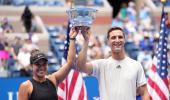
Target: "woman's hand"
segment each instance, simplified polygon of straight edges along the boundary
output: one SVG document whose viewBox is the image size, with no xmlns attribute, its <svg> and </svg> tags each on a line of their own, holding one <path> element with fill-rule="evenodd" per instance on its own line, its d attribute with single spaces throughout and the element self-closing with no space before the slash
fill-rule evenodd
<svg viewBox="0 0 170 100">
<path fill-rule="evenodd" d="M 73 39 L 76 38 L 76 37 L 78 33 L 75 28 L 76 27 L 72 27 L 69 34 L 69 37 Z"/>
</svg>

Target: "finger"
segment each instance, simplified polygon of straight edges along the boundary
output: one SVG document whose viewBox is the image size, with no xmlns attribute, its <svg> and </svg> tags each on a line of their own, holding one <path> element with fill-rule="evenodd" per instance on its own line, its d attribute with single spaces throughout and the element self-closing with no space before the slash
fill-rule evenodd
<svg viewBox="0 0 170 100">
<path fill-rule="evenodd" d="M 73 32 L 74 32 L 75 28 L 73 26 L 70 31 Z"/>
<path fill-rule="evenodd" d="M 77 26 L 75 27 L 76 31 L 77 31 L 81 30 L 81 26 Z"/>
<path fill-rule="evenodd" d="M 76 27 L 72 27 L 72 30 L 75 31 L 76 31 Z"/>
<path fill-rule="evenodd" d="M 76 33 L 76 31 L 75 27 L 72 27 L 71 29 L 71 33 L 72 35 L 75 31 Z"/>
<path fill-rule="evenodd" d="M 77 31 L 76 33 L 75 28 L 74 26 L 71 30 L 70 35 L 70 37 L 75 38 L 77 35 Z"/>
<path fill-rule="evenodd" d="M 91 27 L 86 26 L 85 29 L 86 30 L 88 31 L 90 28 Z"/>
</svg>

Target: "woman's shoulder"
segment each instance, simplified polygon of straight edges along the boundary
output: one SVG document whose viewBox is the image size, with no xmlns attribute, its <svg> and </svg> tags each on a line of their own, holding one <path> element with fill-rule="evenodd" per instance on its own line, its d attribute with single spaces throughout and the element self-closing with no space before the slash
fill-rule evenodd
<svg viewBox="0 0 170 100">
<path fill-rule="evenodd" d="M 20 84 L 25 87 L 26 86 L 27 86 L 31 85 L 31 81 L 29 80 L 25 81 Z"/>
<path fill-rule="evenodd" d="M 21 83 L 19 89 L 18 96 L 19 100 L 21 100 L 26 99 L 24 100 L 28 99 L 31 94 L 33 90 L 33 88 L 32 83 L 28 80 L 26 81 Z"/>
<path fill-rule="evenodd" d="M 32 92 L 33 88 L 32 84 L 30 80 L 28 80 L 26 81 L 21 83 L 19 89 L 20 92 L 24 91 L 26 93 L 30 94 Z"/>
<path fill-rule="evenodd" d="M 26 88 L 27 89 L 32 87 L 32 84 L 30 80 L 28 80 L 26 81 L 21 83 L 20 88 Z"/>
</svg>

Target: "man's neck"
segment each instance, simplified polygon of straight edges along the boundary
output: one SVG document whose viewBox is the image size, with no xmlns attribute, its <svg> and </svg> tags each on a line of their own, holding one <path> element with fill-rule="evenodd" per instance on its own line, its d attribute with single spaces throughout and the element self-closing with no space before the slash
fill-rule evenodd
<svg viewBox="0 0 170 100">
<path fill-rule="evenodd" d="M 123 51 L 121 52 L 112 52 L 112 58 L 116 59 L 117 60 L 123 60 L 125 57 L 125 52 Z"/>
</svg>

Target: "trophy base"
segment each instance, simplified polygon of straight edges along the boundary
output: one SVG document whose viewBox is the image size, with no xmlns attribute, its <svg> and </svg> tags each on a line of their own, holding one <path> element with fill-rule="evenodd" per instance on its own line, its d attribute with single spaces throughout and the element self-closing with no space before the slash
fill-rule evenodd
<svg viewBox="0 0 170 100">
<path fill-rule="evenodd" d="M 76 21 L 73 21 L 75 22 L 71 22 L 72 26 L 74 27 L 81 26 L 90 27 L 92 23 L 93 22 L 88 21 L 90 22 L 86 21 L 82 22 L 78 21 L 80 22 Z"/>
</svg>

